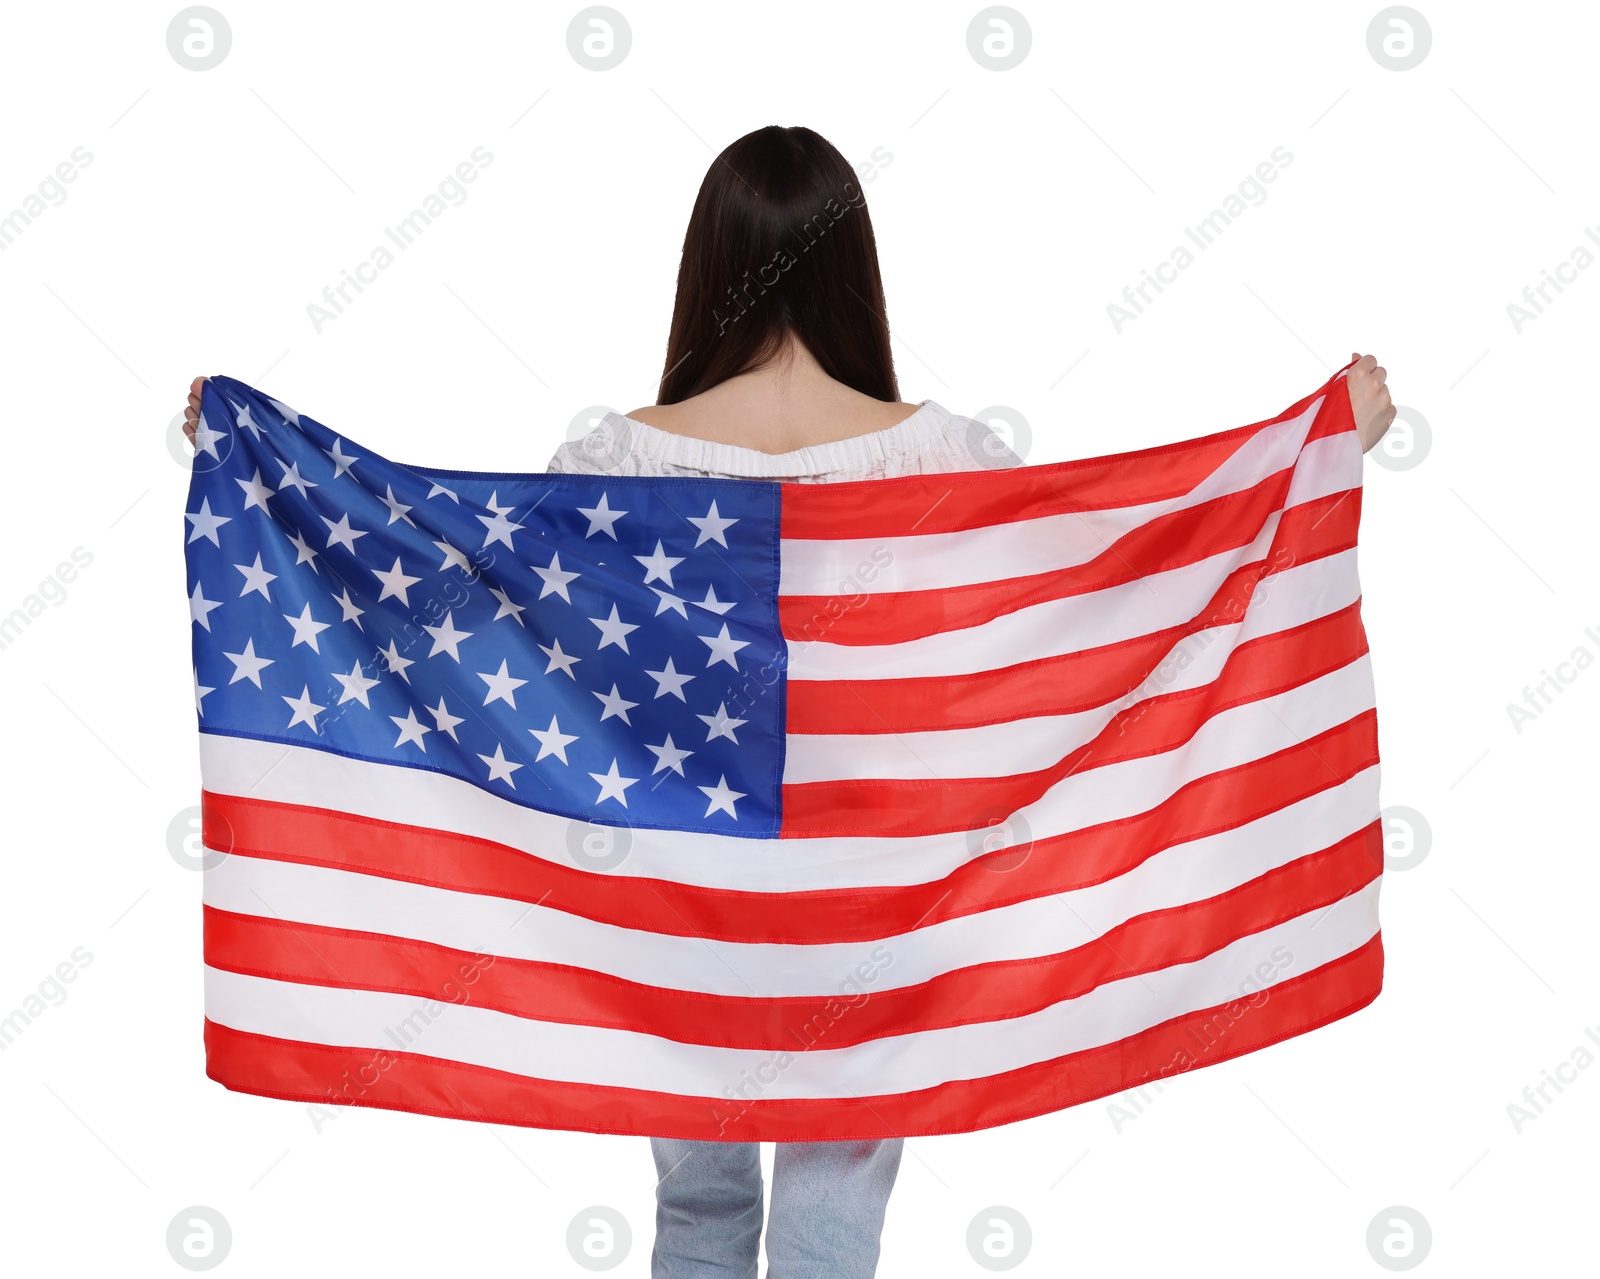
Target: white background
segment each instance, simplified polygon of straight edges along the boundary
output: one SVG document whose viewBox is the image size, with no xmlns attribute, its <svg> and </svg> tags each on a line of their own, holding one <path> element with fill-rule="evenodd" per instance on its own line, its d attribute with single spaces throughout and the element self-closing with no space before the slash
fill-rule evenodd
<svg viewBox="0 0 1600 1279">
<path fill-rule="evenodd" d="M 1392 1204 L 1422 1213 L 1434 1238 L 1421 1273 L 1492 1275 L 1590 1269 L 1600 1064 L 1577 1070 L 1519 1132 L 1507 1110 L 1600 1026 L 1594 819 L 1600 601 L 1593 574 L 1597 267 L 1583 270 L 1519 333 L 1506 309 L 1600 227 L 1594 62 L 1600 15 L 1590 4 L 1420 4 L 1433 33 L 1430 53 L 1405 72 L 1378 65 L 1365 37 L 1379 4 L 1051 5 L 1021 0 L 1033 46 L 1014 70 L 987 70 L 967 50 L 975 3 L 619 4 L 633 32 L 629 56 L 608 72 L 578 65 L 565 36 L 578 5 L 321 5 L 220 0 L 233 47 L 214 70 L 181 67 L 165 43 L 176 4 L 9 5 L 0 50 L 0 218 L 82 146 L 93 159 L 0 253 L 0 365 L 9 412 L 0 615 L 26 605 L 77 547 L 93 559 L 0 653 L 9 804 L 0 939 L 0 1017 L 82 946 L 93 959 L 0 1053 L 4 1263 L 9 1273 L 175 1273 L 166 1227 L 189 1204 L 216 1209 L 234 1233 L 223 1274 L 582 1274 L 565 1245 L 568 1222 L 587 1205 L 613 1206 L 633 1225 L 623 1276 L 648 1274 L 654 1179 L 646 1140 L 512 1129 L 347 1108 L 319 1131 L 302 1105 L 230 1094 L 203 1076 L 199 878 L 168 855 L 169 824 L 199 798 L 180 537 L 186 473 L 168 448 L 192 376 L 236 375 L 396 459 L 466 468 L 541 469 L 581 409 L 654 402 L 684 225 L 704 169 L 733 138 L 767 123 L 811 125 L 859 164 L 887 153 L 865 188 L 880 247 L 902 396 L 966 413 L 1002 403 L 1029 422 L 1034 463 L 1165 442 L 1268 417 L 1315 387 L 1354 350 L 1376 352 L 1407 415 L 1430 424 L 1432 449 L 1409 471 L 1368 462 L 1361 565 L 1379 699 L 1385 804 L 1414 807 L 1432 827 L 1429 855 L 1385 882 L 1386 991 L 1372 1007 L 1328 1029 L 1180 1079 L 1119 1125 L 1104 1101 L 982 1134 L 910 1140 L 885 1229 L 881 1276 L 978 1275 L 965 1230 L 991 1204 L 1020 1211 L 1033 1233 L 1021 1274 L 1377 1275 L 1367 1225 Z M 493 164 L 356 302 L 318 332 L 306 310 L 480 144 Z M 1141 316 L 1117 333 L 1106 308 L 1280 145 L 1293 163 Z M 1571 681 L 1519 730 L 1506 709 L 1549 673 Z"/>
</svg>

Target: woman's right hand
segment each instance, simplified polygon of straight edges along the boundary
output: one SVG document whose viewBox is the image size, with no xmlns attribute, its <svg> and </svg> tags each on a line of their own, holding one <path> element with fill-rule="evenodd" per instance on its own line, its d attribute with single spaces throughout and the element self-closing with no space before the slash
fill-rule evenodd
<svg viewBox="0 0 1600 1279">
<path fill-rule="evenodd" d="M 192 382 L 186 408 L 184 414 L 184 432 L 189 442 L 193 446 L 195 432 L 199 417 L 202 391 L 206 378 L 197 376 Z"/>
</svg>

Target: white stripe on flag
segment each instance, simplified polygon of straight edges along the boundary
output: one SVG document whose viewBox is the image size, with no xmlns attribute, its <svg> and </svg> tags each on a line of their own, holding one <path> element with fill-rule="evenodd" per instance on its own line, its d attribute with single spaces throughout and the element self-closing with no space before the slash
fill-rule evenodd
<svg viewBox="0 0 1600 1279">
<path fill-rule="evenodd" d="M 1192 621 L 1207 606 L 1229 573 L 1242 565 L 1268 558 L 1280 518 L 1275 512 L 1248 546 L 1235 548 L 1186 565 L 1080 595 L 1050 600 L 1010 612 L 973 626 L 885 645 L 845 645 L 819 641 L 789 644 L 790 680 L 849 680 L 937 678 L 971 674 L 1128 640 Z M 1323 565 L 1323 571 L 1355 574 L 1355 547 L 1283 570 L 1287 574 Z"/>
<path fill-rule="evenodd" d="M 1013 903 L 899 934 L 846 943 L 740 943 L 625 928 L 538 905 L 341 870 L 244 856 L 226 857 L 204 876 L 204 904 L 216 909 L 286 922 L 408 938 L 477 954 L 577 966 L 636 983 L 735 998 L 833 997 L 858 963 L 872 963 L 872 950 L 887 945 L 893 960 L 880 968 L 875 990 L 912 986 L 963 967 L 1054 955 L 1096 939 L 1132 917 L 1217 896 L 1363 829 L 1377 808 L 1378 770 L 1375 765 L 1342 783 L 1242 826 L 1165 849 L 1138 866 L 1101 884 Z"/>
<path fill-rule="evenodd" d="M 1356 602 L 1360 592 L 1353 554 L 1344 553 L 1264 578 L 1243 620 L 1197 632 L 1176 643 L 1152 669 L 1175 672 L 1159 684 L 1147 680 L 1135 698 L 1125 696 L 1090 710 L 1066 715 L 1029 717 L 978 727 L 938 731 L 870 734 L 794 734 L 787 739 L 783 781 L 793 784 L 863 778 L 890 779 L 992 777 L 1030 772 L 1050 765 L 1093 738 L 1118 711 L 1148 698 L 1213 683 L 1236 645 L 1305 624 Z M 1182 654 L 1189 659 L 1182 667 L 1175 660 Z"/>
<path fill-rule="evenodd" d="M 855 576 L 859 564 L 870 561 L 882 566 L 871 587 L 875 593 L 945 589 L 996 580 L 999 565 L 1007 577 L 1020 577 L 1073 567 L 1088 562 L 1129 532 L 1155 518 L 1252 487 L 1267 476 L 1296 465 L 1296 456 L 1321 404 L 1320 398 L 1298 418 L 1264 429 L 1244 443 L 1192 491 L 1169 500 L 1080 512 L 1069 512 L 955 532 L 860 539 L 782 539 L 780 595 L 832 595 Z M 1322 438 L 1305 447 L 1288 501 L 1291 505 L 1359 485 L 1359 468 L 1352 473 L 1350 442 L 1341 435 Z"/>
<path fill-rule="evenodd" d="M 912 1091 L 954 1080 L 980 1078 L 1122 1039 L 1182 1014 L 1234 1001 L 1277 983 L 1298 977 L 1357 949 L 1377 934 L 1379 879 L 1329 908 L 1320 908 L 1240 940 L 1198 961 L 1103 984 L 1089 993 L 1028 1015 L 875 1039 L 835 1049 L 817 1048 L 794 1054 L 762 1093 L 762 1099 L 871 1096 Z M 539 1078 L 719 1098 L 747 1072 L 771 1075 L 774 1053 L 682 1043 L 636 1032 L 527 1019 L 466 1004 L 443 1004 L 406 1048 L 424 1055 Z M 392 1032 L 410 1022 L 427 1002 L 413 996 L 281 982 L 206 967 L 206 1016 L 238 1031 L 292 1040 L 391 1052 L 398 1046 Z"/>
<path fill-rule="evenodd" d="M 328 809 L 487 839 L 569 866 L 570 819 L 517 805 L 445 774 L 361 761 L 308 748 L 215 734 L 202 734 L 203 773 L 208 790 L 226 794 Z M 1179 749 L 1072 773 L 1020 812 L 1036 840 L 1151 810 L 1189 781 L 1250 762 L 1345 722 L 1375 704 L 1369 656 L 1290 690 L 1217 713 Z M 942 878 L 975 856 L 966 831 L 903 838 L 849 836 L 759 840 L 635 827 L 628 857 L 610 873 L 746 891 L 798 891 L 922 883 Z"/>
</svg>

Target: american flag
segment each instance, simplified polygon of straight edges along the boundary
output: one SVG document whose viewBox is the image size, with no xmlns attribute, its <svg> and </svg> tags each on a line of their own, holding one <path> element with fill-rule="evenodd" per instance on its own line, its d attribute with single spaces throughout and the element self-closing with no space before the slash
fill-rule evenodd
<svg viewBox="0 0 1600 1279">
<path fill-rule="evenodd" d="M 1271 420 L 1137 452 L 1041 466 L 845 483 L 461 472 L 398 464 L 231 377 L 206 382 L 184 527 L 202 780 L 206 1069 L 229 1089 L 323 1104 L 356 1104 L 555 1129 L 732 1140 L 832 1140 L 967 1131 L 1035 1116 L 1238 1056 L 1352 1013 L 1381 988 L 1379 767 L 1374 694 L 1355 563 L 1363 462 L 1342 373 Z"/>
</svg>

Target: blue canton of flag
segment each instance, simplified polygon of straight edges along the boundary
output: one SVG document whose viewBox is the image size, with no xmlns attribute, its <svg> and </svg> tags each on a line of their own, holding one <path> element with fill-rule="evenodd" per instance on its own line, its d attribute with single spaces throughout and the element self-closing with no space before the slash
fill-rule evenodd
<svg viewBox="0 0 1600 1279">
<path fill-rule="evenodd" d="M 316 746 L 354 758 L 451 774 L 517 803 L 591 822 L 772 837 L 778 833 L 784 734 L 784 645 L 777 618 L 779 494 L 775 483 L 737 480 L 472 473 L 403 466 L 350 446 L 324 426 L 234 379 L 216 376 L 205 383 L 186 521 L 196 707 L 202 731 Z"/>
</svg>

